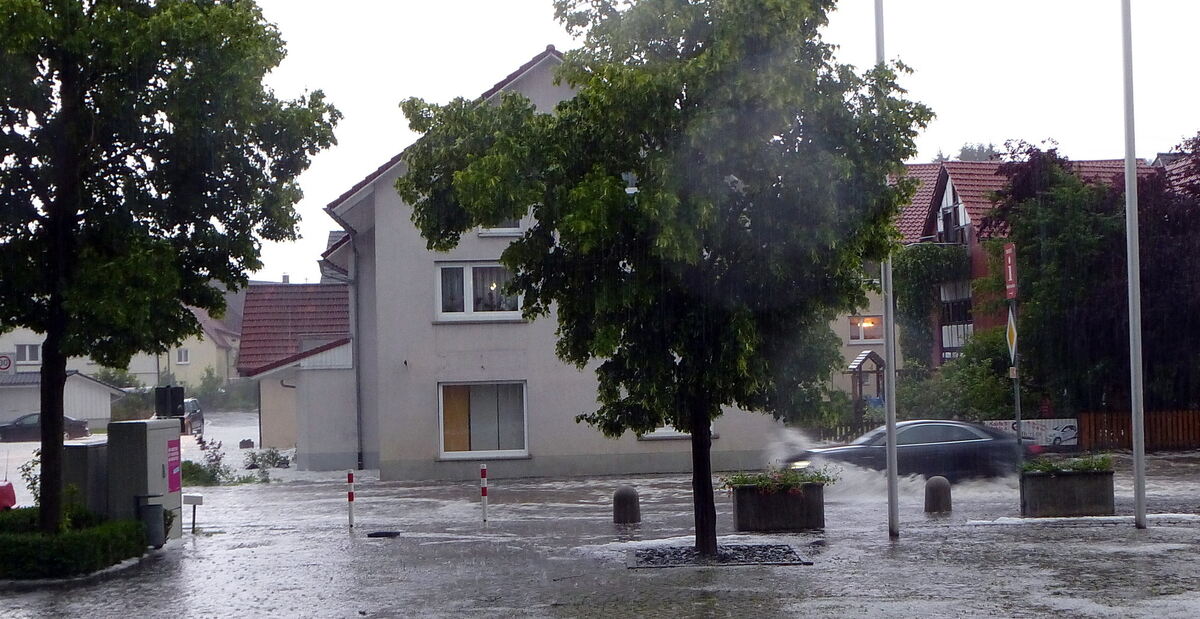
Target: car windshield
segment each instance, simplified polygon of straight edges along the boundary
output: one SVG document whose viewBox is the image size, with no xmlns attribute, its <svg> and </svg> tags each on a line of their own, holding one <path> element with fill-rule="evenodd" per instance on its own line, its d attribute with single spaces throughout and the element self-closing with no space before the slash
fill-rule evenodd
<svg viewBox="0 0 1200 619">
<path fill-rule="evenodd" d="M 871 444 L 882 438 L 886 431 L 884 428 L 878 428 L 867 433 L 853 440 L 850 444 L 859 445 Z"/>
</svg>

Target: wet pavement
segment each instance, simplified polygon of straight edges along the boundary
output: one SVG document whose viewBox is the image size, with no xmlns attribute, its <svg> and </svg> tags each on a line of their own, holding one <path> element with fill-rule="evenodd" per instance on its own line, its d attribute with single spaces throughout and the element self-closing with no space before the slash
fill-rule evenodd
<svg viewBox="0 0 1200 619">
<path fill-rule="evenodd" d="M 954 512 L 944 516 L 923 515 L 923 481 L 901 481 L 901 536 L 892 542 L 887 536 L 885 486 L 881 473 L 850 470 L 827 493 L 824 533 L 744 535 L 734 533 L 729 496 L 718 494 L 718 530 L 721 544 L 789 544 L 814 565 L 627 569 L 627 555 L 636 548 L 691 544 L 690 482 L 685 475 L 559 479 L 490 480 L 489 522 L 482 522 L 477 484 L 380 482 L 372 472 L 359 472 L 355 529 L 348 529 L 344 473 L 272 472 L 283 482 L 204 489 L 197 531 L 125 569 L 76 583 L 0 590 L 1 615 L 18 617 L 69 616 L 225 617 L 234 616 L 369 617 L 411 616 L 622 617 L 671 616 L 757 617 L 812 616 L 1177 617 L 1200 617 L 1200 453 L 1150 457 L 1148 503 L 1155 516 L 1146 530 L 1134 529 L 1128 457 L 1118 457 L 1118 518 L 1043 522 L 1019 520 L 1016 478 L 954 486 Z M 641 525 L 612 525 L 611 494 L 621 483 L 635 485 L 641 495 Z M 372 531 L 398 531 L 396 538 L 367 538 Z"/>
</svg>

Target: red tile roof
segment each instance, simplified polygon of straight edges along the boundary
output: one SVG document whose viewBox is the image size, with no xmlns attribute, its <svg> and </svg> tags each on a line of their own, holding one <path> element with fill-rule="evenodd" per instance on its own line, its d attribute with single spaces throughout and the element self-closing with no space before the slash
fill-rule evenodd
<svg viewBox="0 0 1200 619">
<path fill-rule="evenodd" d="M 1070 161 L 1070 165 L 1084 181 L 1109 185 L 1123 182 L 1125 159 L 1110 159 L 1108 160 L 1090 160 Z M 1156 174 L 1156 168 L 1150 166 L 1140 159 L 1136 159 L 1137 174 L 1141 179 Z"/>
<path fill-rule="evenodd" d="M 1001 163 L 997 161 L 974 162 L 954 161 L 947 161 L 942 164 L 968 215 L 970 221 L 976 225 L 993 209 L 991 195 L 1005 186 L 1008 180 L 999 170 Z"/>
<path fill-rule="evenodd" d="M 918 242 L 923 235 L 928 217 L 936 183 L 940 170 L 940 163 L 928 163 L 926 164 L 906 164 L 907 175 L 916 179 L 919 183 L 917 190 L 910 203 L 902 209 L 897 221 L 897 226 L 903 238 L 903 243 L 911 243 Z"/>
<path fill-rule="evenodd" d="M 252 376 L 319 352 L 332 346 L 335 339 L 349 341 L 350 331 L 348 286 L 341 284 L 255 284 L 248 288 L 245 302 L 242 335 L 238 358 L 238 371 L 245 376 Z M 323 340 L 331 340 L 320 347 L 301 351 L 302 340 Z"/>
<path fill-rule="evenodd" d="M 548 45 L 545 49 L 481 95 L 479 99 L 484 101 L 509 85 L 527 71 L 549 56 L 562 61 L 563 55 L 555 49 L 553 45 Z M 325 207 L 326 212 L 331 210 L 377 179 L 398 163 L 403 157 L 405 151 L 401 151 L 334 200 Z"/>
</svg>

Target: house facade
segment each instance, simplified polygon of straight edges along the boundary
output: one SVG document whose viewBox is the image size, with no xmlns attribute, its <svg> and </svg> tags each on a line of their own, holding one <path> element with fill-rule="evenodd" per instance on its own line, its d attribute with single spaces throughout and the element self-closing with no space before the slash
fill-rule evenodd
<svg viewBox="0 0 1200 619">
<path fill-rule="evenodd" d="M 458 247 L 446 253 L 431 252 L 411 221 L 412 210 L 395 192 L 394 181 L 406 171 L 400 154 L 331 203 L 325 210 L 347 234 L 325 251 L 323 268 L 350 282 L 355 365 L 358 370 L 358 416 L 363 465 L 380 469 L 382 479 L 468 479 L 478 475 L 479 463 L 488 462 L 491 476 L 520 476 L 678 472 L 691 470 L 690 439 L 668 427 L 641 438 L 630 433 L 613 440 L 574 419 L 597 408 L 594 368 L 577 369 L 558 360 L 554 353 L 556 321 L 553 316 L 527 322 L 520 315 L 520 300 L 501 293 L 509 275 L 497 262 L 502 252 L 530 223 L 525 219 L 464 235 Z M 781 428 L 768 416 L 731 410 L 714 422 L 713 463 L 715 469 L 760 468 L 765 462 L 764 450 Z M 550 47 L 481 96 L 487 101 L 508 90 L 523 93 L 543 113 L 574 93 L 552 79 L 562 56 Z"/>
<path fill-rule="evenodd" d="M 158 385 L 160 373 L 170 372 L 177 381 L 196 388 L 209 367 L 223 379 L 236 377 L 236 355 L 240 334 L 224 322 L 213 318 L 200 308 L 191 308 L 202 328 L 202 333 L 197 336 L 190 336 L 178 345 L 161 354 L 137 353 L 130 360 L 127 370 L 146 386 Z M 18 372 L 38 372 L 41 366 L 41 348 L 45 336 L 26 328 L 20 327 L 0 335 L 0 353 L 13 353 Z M 67 362 L 68 370 L 93 375 L 103 367 L 88 357 L 70 357 Z"/>
<path fill-rule="evenodd" d="M 296 449 L 297 466 L 307 470 L 351 469 L 358 466 L 359 438 L 357 412 L 357 396 L 350 331 L 348 287 L 344 284 L 276 284 L 254 283 L 246 290 L 238 368 L 242 376 L 257 380 L 259 394 L 260 430 L 259 445 L 265 448 Z"/>
<path fill-rule="evenodd" d="M 101 428 L 111 420 L 111 401 L 125 395 L 123 391 L 80 372 L 68 371 L 64 389 L 64 414 L 75 419 L 87 420 L 91 429 Z M 15 372 L 11 367 L 9 371 L 0 371 L 0 423 L 6 423 L 28 413 L 41 412 L 40 390 L 41 380 L 40 372 L 27 371 Z M 0 352 L 0 356 L 7 357 L 9 353 Z"/>
</svg>

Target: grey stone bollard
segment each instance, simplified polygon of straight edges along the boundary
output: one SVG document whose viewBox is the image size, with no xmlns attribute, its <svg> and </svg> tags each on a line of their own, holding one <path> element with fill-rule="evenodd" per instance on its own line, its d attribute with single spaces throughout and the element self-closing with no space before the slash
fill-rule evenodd
<svg viewBox="0 0 1200 619">
<path fill-rule="evenodd" d="M 951 490 L 951 486 L 949 482 L 945 477 L 939 476 L 935 476 L 928 479 L 925 489 L 925 512 L 930 513 L 942 513 L 952 511 Z"/>
<path fill-rule="evenodd" d="M 614 524 L 628 524 L 640 522 L 640 515 L 639 498 L 636 489 L 631 486 L 625 485 L 618 488 L 614 493 L 613 512 Z"/>
</svg>

